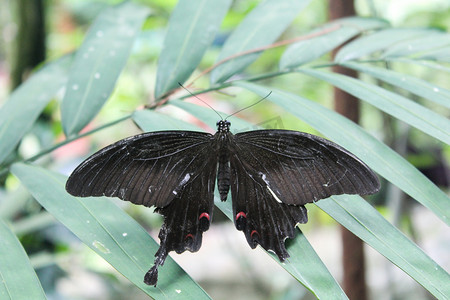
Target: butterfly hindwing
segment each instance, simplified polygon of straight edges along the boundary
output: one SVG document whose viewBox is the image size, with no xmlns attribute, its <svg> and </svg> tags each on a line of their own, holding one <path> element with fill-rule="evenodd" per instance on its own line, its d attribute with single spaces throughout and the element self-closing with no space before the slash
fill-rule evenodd
<svg viewBox="0 0 450 300">
<path fill-rule="evenodd" d="M 121 140 L 99 151 L 87 159 L 74 170 L 66 184 L 67 191 L 74 196 L 103 196 L 116 197 L 137 204 L 148 206 L 164 207 L 174 199 L 178 191 L 193 178 L 198 175 L 199 171 L 205 163 L 207 156 L 211 154 L 210 143 L 211 135 L 207 133 L 183 131 L 168 131 L 164 132 L 149 132 Z"/>
<path fill-rule="evenodd" d="M 364 195 L 376 192 L 379 187 L 379 181 L 375 174 L 358 158 L 338 145 L 320 137 L 301 132 L 284 130 L 260 130 L 236 134 L 234 140 L 240 161 L 249 169 L 257 167 L 258 171 L 252 175 L 260 178 L 268 186 L 277 199 L 287 204 L 302 205 L 326 198 L 332 195 L 347 194 L 357 194 Z"/>
<path fill-rule="evenodd" d="M 198 170 L 198 174 L 179 192 L 170 204 L 165 207 L 155 209 L 164 216 L 164 222 L 159 233 L 160 243 L 160 247 L 158 251 L 155 255 L 155 262 L 153 267 L 145 274 L 144 283 L 151 285 L 156 285 L 158 274 L 158 267 L 163 264 L 169 252 L 174 251 L 180 254 L 186 250 L 195 252 L 200 249 L 202 241 L 202 233 L 208 230 L 212 219 L 214 203 L 214 191 L 217 168 L 217 160 L 214 155 L 210 155 L 210 157 L 206 158 L 202 168 Z"/>
<path fill-rule="evenodd" d="M 307 223 L 307 209 L 301 205 L 290 205 L 283 203 L 279 203 L 271 193 L 263 180 L 259 178 L 253 168 L 249 168 L 239 159 L 239 155 L 233 155 L 230 157 L 231 173 L 231 192 L 232 196 L 234 221 L 237 229 L 243 231 L 250 246 L 254 248 L 259 244 L 265 249 L 274 251 L 282 262 L 289 257 L 284 244 L 286 238 L 293 238 L 295 234 L 295 227 L 297 223 Z"/>
</svg>

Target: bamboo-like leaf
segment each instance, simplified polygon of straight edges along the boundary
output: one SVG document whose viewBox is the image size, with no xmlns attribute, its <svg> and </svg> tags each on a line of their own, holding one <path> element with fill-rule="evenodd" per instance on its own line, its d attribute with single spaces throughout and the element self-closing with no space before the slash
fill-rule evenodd
<svg viewBox="0 0 450 300">
<path fill-rule="evenodd" d="M 377 51 L 383 50 L 397 43 L 413 39 L 419 37 L 427 36 L 433 34 L 440 33 L 436 30 L 422 29 L 405 29 L 393 28 L 380 31 L 374 33 L 360 38 L 344 46 L 335 56 L 335 61 L 339 63 L 350 60 L 354 60 L 373 53 Z"/>
<path fill-rule="evenodd" d="M 196 126 L 178 119 L 173 118 L 167 115 L 163 114 L 150 110 L 140 110 L 133 113 L 133 119 L 138 125 L 142 130 L 147 131 L 172 130 L 188 130 L 197 131 L 202 130 Z"/>
<path fill-rule="evenodd" d="M 69 55 L 46 65 L 32 76 L 14 91 L 6 103 L 0 108 L 0 165 L 15 148 L 21 139 L 31 128 L 42 111 L 59 89 L 63 87 L 67 80 L 67 74 L 73 56 Z"/>
<path fill-rule="evenodd" d="M 358 195 L 343 195 L 339 196 L 335 196 L 315 203 L 328 214 L 396 265 L 420 284 L 438 299 L 446 299 L 450 294 L 450 276 L 447 272 L 428 256 L 416 245 L 412 242 L 386 220 L 371 206 Z"/>
<path fill-rule="evenodd" d="M 0 250 L 0 299 L 47 299 L 35 272 L 32 267 L 26 252 L 25 251 L 17 238 L 8 226 L 0 219 L 0 235 L 1 239 Z"/>
<path fill-rule="evenodd" d="M 131 218 L 108 199 L 95 197 L 87 198 L 79 198 L 69 195 L 65 190 L 66 177 L 39 167 L 19 163 L 12 166 L 12 172 L 27 188 L 30 192 L 43 207 L 77 236 L 88 246 L 107 261 L 116 269 L 147 294 L 157 299 L 173 299 L 177 297 L 196 299 L 210 299 L 207 295 L 170 257 L 166 260 L 165 265 L 161 268 L 157 288 L 143 284 L 143 278 L 153 261 L 153 255 L 158 249 L 157 243 L 149 236 L 147 232 Z"/>
<path fill-rule="evenodd" d="M 272 254 L 271 255 L 280 265 L 309 290 L 319 299 L 348 299 L 344 292 L 323 263 L 302 232 L 299 232 L 294 239 L 288 241 L 287 249 L 291 256 L 284 263 L 280 263 L 277 257 Z M 215 205 L 231 220 L 233 220 L 232 207 L 230 200 L 225 202 L 220 201 L 220 197 L 216 194 L 215 201 Z"/>
<path fill-rule="evenodd" d="M 450 145 L 450 121 L 447 119 L 423 106 L 400 95 L 394 93 L 382 88 L 351 77 L 339 74 L 320 71 L 309 69 L 297 69 L 303 73 L 328 82 L 352 95 L 373 105 L 379 109 L 405 122 L 429 135 Z"/>
<path fill-rule="evenodd" d="M 246 17 L 234 31 L 225 43 L 218 57 L 217 62 L 234 55 L 253 49 L 268 45 L 274 42 L 298 14 L 311 0 L 266 0 L 262 2 L 250 13 Z M 213 70 L 211 74 L 211 83 L 223 82 L 233 75 L 241 71 L 255 60 L 261 53 L 254 53 L 247 55 L 237 57 L 222 64 Z"/>
<path fill-rule="evenodd" d="M 373 137 L 357 125 L 346 118 L 314 102 L 293 94 L 245 82 L 235 82 L 234 85 L 242 87 L 251 91 L 261 96 L 265 96 L 270 90 L 272 93 L 268 99 L 282 107 L 297 117 L 309 124 L 323 134 L 347 149 L 356 155 L 371 167 L 375 171 L 398 187 L 428 208 L 447 224 L 450 225 L 450 198 L 420 172 L 397 153 Z"/>
<path fill-rule="evenodd" d="M 401 57 L 405 57 L 409 56 L 414 58 L 418 58 L 434 60 L 438 60 L 438 57 L 432 53 L 440 53 L 442 50 L 446 52 L 446 57 L 450 56 L 449 52 L 450 42 L 450 34 L 442 32 L 436 32 L 435 34 L 433 30 L 433 34 L 427 35 L 423 37 L 419 37 L 411 40 L 403 41 L 396 44 L 386 50 L 381 57 L 384 59 L 388 58 Z"/>
<path fill-rule="evenodd" d="M 397 72 L 381 68 L 373 67 L 366 64 L 350 62 L 342 64 L 342 65 L 349 68 L 368 74 L 376 78 L 400 88 L 408 90 L 412 93 L 444 106 L 450 108 L 450 90 L 431 84 L 419 78 L 410 75 Z"/>
<path fill-rule="evenodd" d="M 416 57 L 419 59 L 432 60 L 438 61 L 445 62 L 447 63 L 450 62 L 450 46 L 449 46 L 437 49 L 433 49 L 429 51 L 425 51 Z"/>
<path fill-rule="evenodd" d="M 195 69 L 202 58 L 207 48 L 211 43 L 231 3 L 231 0 L 215 0 L 213 4 L 208 0 L 180 0 L 171 15 L 168 28 L 163 47 L 158 63 L 158 68 L 155 91 L 155 97 L 156 99 L 173 89 L 179 87 L 178 83 L 184 83 Z"/>
<path fill-rule="evenodd" d="M 431 61 L 413 59 L 403 58 L 393 58 L 391 59 L 386 59 L 389 61 L 399 62 L 412 64 L 416 64 L 422 66 L 428 67 L 441 72 L 450 73 L 450 68 L 438 63 Z"/>
<path fill-rule="evenodd" d="M 338 46 L 364 31 L 386 27 L 390 24 L 385 21 L 386 20 L 375 18 L 350 17 L 341 19 L 328 23 L 319 30 L 316 30 L 311 33 L 338 26 L 342 26 L 341 27 L 326 34 L 307 40 L 296 43 L 287 48 L 280 60 L 280 69 L 291 68 L 299 66 L 318 58 L 334 49 Z"/>
<path fill-rule="evenodd" d="M 124 66 L 133 46 L 133 42 L 138 33 L 143 22 L 149 13 L 148 8 L 127 1 L 119 5 L 109 8 L 102 12 L 91 27 L 83 43 L 77 51 L 74 64 L 70 73 L 69 80 L 61 108 L 62 126 L 67 137 L 77 133 L 82 129 L 94 118 L 108 98 L 120 73 Z"/>
</svg>

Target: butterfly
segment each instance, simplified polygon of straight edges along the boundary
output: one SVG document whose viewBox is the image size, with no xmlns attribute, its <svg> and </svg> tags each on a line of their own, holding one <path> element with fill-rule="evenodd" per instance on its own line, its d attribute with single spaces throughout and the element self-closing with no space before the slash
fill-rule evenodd
<svg viewBox="0 0 450 300">
<path fill-rule="evenodd" d="M 217 122 L 217 132 L 213 135 L 205 132 L 185 131 L 169 131 L 149 132 L 125 138 L 95 153 L 79 165 L 70 176 L 66 184 L 66 190 L 75 197 L 100 196 L 116 197 L 140 205 L 156 207 L 155 211 L 163 215 L 164 221 L 159 233 L 160 246 L 155 255 L 154 264 L 144 276 L 144 283 L 156 286 L 158 277 L 158 267 L 164 264 L 169 252 L 199 251 L 202 241 L 202 234 L 209 229 L 213 214 L 216 177 L 220 199 L 225 202 L 231 189 L 233 217 L 236 228 L 244 233 L 251 248 L 261 245 L 264 249 L 275 252 L 281 262 L 290 257 L 284 245 L 287 238 L 294 238 L 296 224 L 308 222 L 306 205 L 332 195 L 347 194 L 373 194 L 379 190 L 380 183 L 373 171 L 354 155 L 340 146 L 326 139 L 303 132 L 284 130 L 257 130 L 231 134 L 230 122 L 225 119 Z"/>
</svg>

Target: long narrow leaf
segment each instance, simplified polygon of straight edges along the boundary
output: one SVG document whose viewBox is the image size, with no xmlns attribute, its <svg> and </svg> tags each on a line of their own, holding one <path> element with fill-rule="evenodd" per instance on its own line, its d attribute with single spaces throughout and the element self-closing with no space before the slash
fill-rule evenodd
<svg viewBox="0 0 450 300">
<path fill-rule="evenodd" d="M 99 16 L 91 27 L 83 43 L 79 48 L 70 74 L 66 92 L 61 108 L 62 126 L 67 137 L 77 133 L 82 129 L 94 118 L 108 98 L 120 73 L 124 66 L 133 46 L 133 42 L 143 22 L 149 13 L 148 9 L 129 1 L 106 10 Z"/>
<path fill-rule="evenodd" d="M 0 235 L 1 239 L 0 246 L 0 299 L 46 299 L 44 292 L 40 283 L 25 251 L 17 238 L 8 226 L 0 219 Z"/>
<path fill-rule="evenodd" d="M 369 84 L 357 79 L 339 74 L 308 69 L 297 69 L 303 73 L 328 82 L 352 95 L 373 105 L 379 109 L 405 122 L 429 135 L 450 145 L 450 121 L 442 116 L 413 101 L 375 85 Z"/>
<path fill-rule="evenodd" d="M 171 15 L 167 33 L 165 38 L 164 45 L 159 58 L 155 94 L 156 99 L 167 92 L 177 87 L 179 82 L 183 83 L 191 74 L 195 70 L 207 48 L 211 43 L 231 3 L 231 0 L 215 0 L 213 4 L 208 0 L 180 0 Z"/>
<path fill-rule="evenodd" d="M 450 108 L 450 90 L 431 84 L 423 80 L 413 76 L 385 69 L 374 67 L 359 63 L 350 62 L 342 64 L 342 65 L 349 68 L 365 73 L 383 81 L 398 87 L 409 91 L 412 93 L 444 106 Z"/>
<path fill-rule="evenodd" d="M 37 72 L 13 92 L 7 102 L 0 108 L 0 164 L 4 161 L 9 154 L 13 151 L 21 139 L 30 129 L 42 111 L 59 89 L 63 87 L 67 80 L 67 74 L 73 56 L 66 56 L 45 66 Z"/>
<path fill-rule="evenodd" d="M 448 47 L 450 46 L 450 34 L 442 32 L 437 32 L 430 35 L 409 40 L 400 42 L 389 48 L 384 52 L 381 58 L 406 57 L 408 56 L 413 57 L 419 57 L 427 59 L 435 59 L 437 58 L 429 54 L 441 50 L 439 49 L 444 49 L 448 51 Z M 447 51 L 447 56 L 449 55 Z"/>
<path fill-rule="evenodd" d="M 197 131 L 202 130 L 196 126 L 178 119 L 176 119 L 164 114 L 149 110 L 140 110 L 133 113 L 133 121 L 135 121 L 142 130 L 147 131 L 172 130 L 190 130 Z"/>
<path fill-rule="evenodd" d="M 372 169 L 391 182 L 435 213 L 441 219 L 450 226 L 450 198 L 413 166 L 398 154 L 366 132 L 360 127 L 346 118 L 314 102 L 293 94 L 245 82 L 235 82 L 234 85 L 239 86 L 254 92 L 262 97 L 266 95 L 269 91 L 273 91 L 271 95 L 268 99 L 282 107 L 300 119 L 306 122 L 323 134 L 355 154 L 371 167 Z"/>
<path fill-rule="evenodd" d="M 296 43 L 287 48 L 280 60 L 280 69 L 291 68 L 299 66 L 318 58 L 332 50 L 346 41 L 367 30 L 371 30 L 385 27 L 389 25 L 385 20 L 374 18 L 350 17 L 349 18 L 345 18 L 326 24 L 321 30 L 337 26 L 341 26 L 340 28 L 318 37 Z M 319 30 L 313 31 L 318 32 Z"/>
<path fill-rule="evenodd" d="M 298 14 L 311 0 L 266 0 L 261 3 L 250 13 L 246 17 L 227 40 L 218 57 L 217 62 L 236 54 L 270 44 L 276 40 Z M 241 56 L 226 62 L 214 69 L 211 74 L 211 83 L 223 82 L 233 75 L 241 71 L 255 60 L 261 53 L 254 53 L 249 55 Z"/>
<path fill-rule="evenodd" d="M 450 294 L 450 275 L 397 229 L 393 226 L 384 218 L 371 206 L 359 196 L 355 195 L 343 195 L 339 196 L 334 196 L 328 199 L 316 202 L 316 204 L 328 214 L 400 268 L 430 292 L 438 299 L 446 299 Z"/>
<path fill-rule="evenodd" d="M 27 188 L 30 192 L 43 207 L 77 236 L 88 246 L 107 261 L 116 269 L 142 290 L 150 296 L 159 299 L 172 299 L 178 297 L 197 299 L 210 299 L 207 295 L 172 259 L 168 258 L 165 264 L 160 270 L 158 286 L 154 288 L 143 283 L 143 277 L 153 262 L 153 254 L 159 249 L 157 244 L 142 227 L 109 200 L 104 198 L 79 198 L 69 195 L 65 190 L 66 177 L 39 167 L 19 163 L 12 166 L 12 172 Z"/>
<path fill-rule="evenodd" d="M 438 63 L 432 61 L 428 61 L 420 59 L 399 58 L 398 58 L 394 58 L 390 59 L 387 59 L 388 61 L 399 62 L 405 63 L 414 64 L 427 67 L 436 70 L 447 73 L 450 73 L 450 68 Z"/>
<path fill-rule="evenodd" d="M 350 60 L 354 60 L 387 48 L 397 43 L 423 36 L 439 33 L 437 30 L 421 29 L 405 29 L 393 28 L 380 31 L 360 38 L 346 45 L 336 54 L 335 59 L 336 62 L 342 62 Z"/>
<path fill-rule="evenodd" d="M 286 247 L 291 256 L 284 263 L 280 263 L 277 257 L 272 254 L 273 259 L 279 263 L 280 265 L 309 290 L 319 299 L 348 299 L 344 292 L 325 266 L 304 235 L 300 231 L 293 240 L 289 240 L 289 245 Z M 215 205 L 231 220 L 233 221 L 232 206 L 230 201 L 223 202 L 219 200 L 221 198 L 217 196 L 216 198 Z"/>
</svg>

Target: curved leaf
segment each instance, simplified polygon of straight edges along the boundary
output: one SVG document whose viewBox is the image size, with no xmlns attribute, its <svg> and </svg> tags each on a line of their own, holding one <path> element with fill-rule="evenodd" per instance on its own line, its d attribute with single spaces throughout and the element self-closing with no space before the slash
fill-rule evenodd
<svg viewBox="0 0 450 300">
<path fill-rule="evenodd" d="M 0 299 L 47 299 L 41 285 L 25 251 L 17 238 L 7 225 L 0 219 L 0 235 L 1 239 L 0 252 Z"/>
<path fill-rule="evenodd" d="M 326 34 L 307 40 L 296 43 L 288 47 L 281 57 L 279 65 L 280 69 L 291 68 L 299 66 L 318 58 L 334 49 L 335 48 L 364 31 L 376 29 L 385 27 L 389 25 L 385 20 L 376 18 L 349 17 L 341 19 L 328 23 L 319 30 L 316 30 L 310 33 L 318 32 L 325 29 L 334 27 L 339 25 L 341 27 Z"/>
<path fill-rule="evenodd" d="M 32 76 L 14 91 L 7 102 L 0 108 L 0 165 L 5 159 L 12 152 L 25 134 L 29 131 L 40 114 L 59 89 L 63 87 L 67 80 L 67 74 L 73 56 L 69 55 L 55 61 L 46 65 Z"/>
<path fill-rule="evenodd" d="M 124 66 L 133 46 L 133 42 L 143 22 L 149 13 L 148 9 L 129 1 L 103 11 L 91 27 L 83 43 L 78 50 L 75 59 L 69 78 L 66 91 L 61 108 L 62 126 L 67 137 L 79 132 L 94 118 L 108 98 L 121 71 Z"/>
<path fill-rule="evenodd" d="M 190 130 L 197 131 L 202 130 L 196 126 L 178 119 L 173 118 L 167 115 L 150 110 L 140 110 L 133 113 L 133 121 L 135 121 L 142 130 L 147 131 L 172 130 Z"/>
<path fill-rule="evenodd" d="M 319 299 L 348 299 L 344 292 L 323 263 L 302 232 L 299 232 L 294 239 L 288 241 L 287 249 L 291 256 L 284 263 L 280 263 L 277 257 L 270 253 L 275 261 L 309 290 Z M 220 197 L 216 194 L 215 201 L 215 205 L 231 220 L 233 220 L 232 207 L 231 201 L 221 202 Z"/>
<path fill-rule="evenodd" d="M 150 296 L 159 299 L 173 299 L 177 297 L 197 299 L 210 299 L 207 295 L 172 259 L 168 258 L 165 264 L 161 269 L 157 288 L 143 284 L 143 277 L 152 264 L 153 258 L 152 254 L 156 252 L 158 248 L 157 244 L 142 227 L 109 200 L 105 198 L 79 198 L 69 195 L 65 190 L 66 177 L 39 167 L 19 163 L 12 166 L 12 172 L 27 188 L 30 192 L 43 207 L 77 236 L 88 246 L 107 261 L 116 269 L 142 290 Z"/>
<path fill-rule="evenodd" d="M 450 68 L 438 63 L 432 61 L 420 60 L 404 58 L 393 58 L 391 59 L 386 59 L 389 61 L 400 62 L 405 63 L 416 64 L 422 66 L 423 66 L 434 69 L 438 71 L 449 73 L 450 73 Z"/>
<path fill-rule="evenodd" d="M 438 33 L 440 32 L 436 30 L 420 29 L 406 29 L 392 28 L 373 33 L 355 40 L 342 47 L 335 57 L 335 61 L 339 63 L 350 60 L 354 60 L 373 53 L 377 51 L 383 50 L 397 43 L 412 39 Z"/>
<path fill-rule="evenodd" d="M 373 137 L 357 125 L 346 118 L 314 102 L 293 94 L 269 88 L 246 82 L 240 81 L 232 84 L 249 90 L 263 97 L 270 91 L 273 93 L 267 99 L 277 104 L 312 126 L 323 134 L 347 149 L 356 155 L 375 171 L 401 189 L 406 193 L 421 203 L 432 211 L 447 224 L 450 225 L 450 198 L 420 172 L 397 153 Z"/>
<path fill-rule="evenodd" d="M 369 84 L 357 79 L 347 76 L 339 74 L 308 69 L 298 69 L 298 71 L 325 81 L 352 95 L 371 104 L 381 110 L 405 122 L 429 135 L 450 145 L 450 121 L 442 116 L 417 103 L 402 96 L 389 91 L 375 85 Z"/>
<path fill-rule="evenodd" d="M 417 58 L 427 59 L 434 60 L 432 59 L 438 60 L 436 56 L 431 53 L 439 52 L 443 49 L 446 53 L 446 57 L 450 56 L 449 52 L 450 40 L 450 34 L 441 32 L 434 33 L 423 37 L 419 37 L 411 40 L 403 41 L 396 44 L 386 50 L 381 57 L 382 58 L 387 59 L 385 58 L 403 57 L 409 56 Z"/>
<path fill-rule="evenodd" d="M 397 229 L 393 226 L 370 205 L 358 195 L 343 195 L 332 197 L 315 203 L 328 214 L 396 265 L 434 295 L 437 299 L 443 299 L 450 295 L 450 275 Z"/>
<path fill-rule="evenodd" d="M 311 1 L 309 0 L 265 0 L 249 13 L 226 41 L 218 57 L 217 62 L 236 54 L 273 43 L 306 5 Z M 237 57 L 220 65 L 211 72 L 211 83 L 223 82 L 233 75 L 241 71 L 255 60 L 262 53 L 253 53 L 251 54 Z"/>
<path fill-rule="evenodd" d="M 163 47 L 158 63 L 158 69 L 155 90 L 155 97 L 156 99 L 173 89 L 179 87 L 178 83 L 184 83 L 195 69 L 202 58 L 207 48 L 211 43 L 231 3 L 231 0 L 215 0 L 213 6 L 210 0 L 180 0 L 171 15 L 168 28 Z"/>
<path fill-rule="evenodd" d="M 342 64 L 342 65 L 348 68 L 354 69 L 354 70 L 365 73 L 390 84 L 409 91 L 412 93 L 444 106 L 450 108 L 450 90 L 431 84 L 423 80 L 413 76 L 381 68 L 379 68 L 359 63 L 350 62 Z"/>
</svg>

